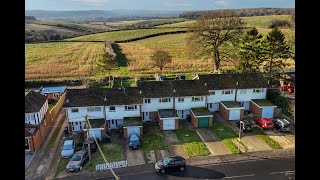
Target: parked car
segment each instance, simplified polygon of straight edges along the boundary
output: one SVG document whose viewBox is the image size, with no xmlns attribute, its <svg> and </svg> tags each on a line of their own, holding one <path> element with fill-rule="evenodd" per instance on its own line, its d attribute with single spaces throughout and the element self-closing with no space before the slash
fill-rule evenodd
<svg viewBox="0 0 320 180">
<path fill-rule="evenodd" d="M 168 157 L 155 163 L 155 170 L 159 172 L 164 173 L 167 171 L 177 170 L 184 171 L 186 167 L 186 162 L 184 158 L 180 156 L 170 156 L 172 157 Z"/>
<path fill-rule="evenodd" d="M 251 121 L 247 120 L 243 120 L 241 121 L 242 127 L 241 128 L 243 132 L 251 132 L 252 130 L 253 123 Z M 240 129 L 240 121 L 237 121 L 236 123 L 238 128 L 239 127 Z"/>
<path fill-rule="evenodd" d="M 71 159 L 67 165 L 66 168 L 67 171 L 72 172 L 81 171 L 86 162 L 88 162 L 89 158 L 88 151 L 86 150 L 81 150 L 77 152 L 76 152 Z"/>
<path fill-rule="evenodd" d="M 68 158 L 73 156 L 75 149 L 75 144 L 74 140 L 66 140 L 63 145 L 61 152 L 61 156 L 64 158 Z"/>
<path fill-rule="evenodd" d="M 282 132 L 283 131 L 289 131 L 290 133 L 291 129 L 291 125 L 289 121 L 285 119 L 274 119 L 273 121 L 275 128 Z"/>
<path fill-rule="evenodd" d="M 256 124 L 264 129 L 272 129 L 274 128 L 274 124 L 272 120 L 269 118 L 256 118 L 255 121 Z"/>
<path fill-rule="evenodd" d="M 96 152 L 97 148 L 98 148 L 96 143 L 94 139 L 92 138 L 89 139 L 90 145 L 90 151 L 92 152 Z M 87 150 L 88 148 L 88 142 L 86 139 L 83 144 L 82 149 Z"/>
<path fill-rule="evenodd" d="M 137 149 L 141 148 L 141 143 L 139 135 L 138 135 L 134 133 L 130 135 L 129 138 L 129 149 Z"/>
</svg>

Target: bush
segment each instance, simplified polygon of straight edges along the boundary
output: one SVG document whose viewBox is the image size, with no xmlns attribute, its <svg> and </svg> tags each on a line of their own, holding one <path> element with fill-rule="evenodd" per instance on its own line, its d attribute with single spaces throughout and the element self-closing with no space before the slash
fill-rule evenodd
<svg viewBox="0 0 320 180">
<path fill-rule="evenodd" d="M 276 91 L 268 91 L 267 98 L 268 99 L 273 103 L 283 110 L 283 114 L 287 115 L 288 116 L 292 116 L 290 108 L 288 102 L 287 102 L 285 97 L 281 96 L 280 92 Z"/>
<path fill-rule="evenodd" d="M 291 27 L 291 25 L 289 21 L 288 20 L 284 20 L 276 19 L 277 20 L 273 20 L 269 26 L 268 28 L 277 28 L 275 27 L 280 28 L 287 27 Z"/>
</svg>

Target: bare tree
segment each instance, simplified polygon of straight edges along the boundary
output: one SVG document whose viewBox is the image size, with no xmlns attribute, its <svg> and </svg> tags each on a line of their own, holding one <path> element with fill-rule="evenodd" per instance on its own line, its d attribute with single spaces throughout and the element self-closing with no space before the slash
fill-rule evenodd
<svg viewBox="0 0 320 180">
<path fill-rule="evenodd" d="M 233 11 L 210 11 L 202 14 L 196 21 L 196 22 L 188 26 L 188 31 L 192 33 L 187 39 L 188 49 L 189 55 L 194 58 L 204 57 L 207 58 L 212 58 L 214 63 L 214 70 L 219 72 L 220 68 L 220 63 L 222 59 L 229 59 L 228 55 L 229 55 L 227 46 L 234 45 L 238 42 L 239 35 L 241 34 L 245 24 L 238 16 L 237 18 Z"/>
<path fill-rule="evenodd" d="M 165 65 L 172 62 L 172 57 L 168 52 L 160 50 L 156 50 L 152 55 L 150 58 L 154 61 L 154 65 L 160 68 L 161 74 L 162 76 L 162 71 Z"/>
</svg>

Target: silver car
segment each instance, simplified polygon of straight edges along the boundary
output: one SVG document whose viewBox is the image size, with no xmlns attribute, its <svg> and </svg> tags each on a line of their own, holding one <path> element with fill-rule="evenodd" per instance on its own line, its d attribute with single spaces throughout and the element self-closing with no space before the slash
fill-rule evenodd
<svg viewBox="0 0 320 180">
<path fill-rule="evenodd" d="M 81 150 L 77 152 L 73 155 L 73 156 L 69 162 L 66 167 L 66 170 L 70 172 L 74 172 L 81 171 L 86 162 L 89 160 L 88 151 L 86 150 Z"/>
<path fill-rule="evenodd" d="M 69 158 L 73 156 L 75 149 L 75 142 L 72 140 L 66 140 L 64 143 L 63 147 L 61 149 L 61 156 L 64 158 Z"/>
</svg>

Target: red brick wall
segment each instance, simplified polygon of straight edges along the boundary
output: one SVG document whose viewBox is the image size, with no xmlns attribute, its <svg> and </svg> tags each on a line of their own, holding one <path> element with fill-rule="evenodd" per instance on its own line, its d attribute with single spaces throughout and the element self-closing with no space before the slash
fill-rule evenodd
<svg viewBox="0 0 320 180">
<path fill-rule="evenodd" d="M 210 128 L 213 124 L 213 117 L 209 117 L 209 126 Z"/>
<path fill-rule="evenodd" d="M 159 124 L 160 130 L 163 130 L 163 120 L 159 120 Z"/>
<path fill-rule="evenodd" d="M 198 117 L 197 119 L 191 111 L 190 110 L 191 122 L 195 128 L 198 128 Z"/>
<path fill-rule="evenodd" d="M 158 112 L 157 111 L 155 112 L 151 112 L 151 120 L 158 120 L 159 121 L 160 120 Z"/>
<path fill-rule="evenodd" d="M 254 115 L 254 116 L 261 117 L 262 113 L 262 108 L 259 108 L 255 103 L 251 102 L 250 103 L 250 109 Z"/>
<path fill-rule="evenodd" d="M 219 106 L 220 111 L 219 111 L 221 115 L 222 115 L 225 120 L 229 120 L 229 110 L 226 109 L 225 106 L 224 107 L 221 103 L 219 104 L 220 108 Z"/>
<path fill-rule="evenodd" d="M 244 116 L 244 109 L 240 109 L 240 120 L 242 120 Z"/>
<path fill-rule="evenodd" d="M 273 114 L 273 118 L 276 118 L 277 114 L 275 111 L 277 110 L 277 107 L 274 107 Z"/>
<path fill-rule="evenodd" d="M 30 137 L 28 138 L 29 148 L 31 151 L 35 151 L 35 149 L 33 143 L 33 139 L 34 138 Z"/>
<path fill-rule="evenodd" d="M 175 119 L 175 129 L 178 129 L 179 127 L 179 118 Z"/>
<path fill-rule="evenodd" d="M 140 136 L 142 139 L 143 135 L 143 126 L 141 126 L 140 129 Z"/>
<path fill-rule="evenodd" d="M 39 128 L 36 133 L 33 137 L 33 141 L 35 150 L 38 150 L 40 147 L 42 143 L 41 132 L 40 133 Z"/>
<path fill-rule="evenodd" d="M 124 127 L 123 130 L 124 135 L 123 133 L 124 136 L 122 137 L 127 138 L 128 138 L 127 128 Z"/>
</svg>

